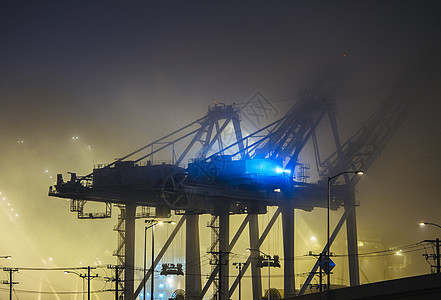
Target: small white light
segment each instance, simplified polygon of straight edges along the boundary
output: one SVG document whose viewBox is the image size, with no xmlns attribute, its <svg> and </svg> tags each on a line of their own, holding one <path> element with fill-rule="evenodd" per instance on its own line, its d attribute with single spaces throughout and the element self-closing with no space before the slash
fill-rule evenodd
<svg viewBox="0 0 441 300">
<path fill-rule="evenodd" d="M 280 188 L 276 188 L 275 190 L 274 188 L 274 192 L 280 193 L 281 191 L 281 189 Z"/>
</svg>

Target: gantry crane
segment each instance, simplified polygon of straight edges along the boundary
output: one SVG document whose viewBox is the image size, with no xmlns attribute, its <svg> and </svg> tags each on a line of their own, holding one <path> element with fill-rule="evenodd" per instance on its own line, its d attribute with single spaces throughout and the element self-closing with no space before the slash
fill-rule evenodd
<svg viewBox="0 0 441 300">
<path fill-rule="evenodd" d="M 358 132 L 344 143 L 340 143 L 335 113 L 335 103 L 331 95 L 341 83 L 345 73 L 345 65 L 336 65 L 308 90 L 301 93 L 297 102 L 282 118 L 244 137 L 240 125 L 240 111 L 235 105 L 216 105 L 210 107 L 206 116 L 127 155 L 111 164 L 94 169 L 91 174 L 79 178 L 72 172 L 70 181 L 66 182 L 58 174 L 56 187 L 50 189 L 49 195 L 72 199 L 71 209 L 78 212 L 80 218 L 110 217 L 111 204 L 117 204 L 121 210 L 120 250 L 124 249 L 118 257 L 124 266 L 124 299 L 135 299 L 185 220 L 187 241 L 186 268 L 193 271 L 186 274 L 186 299 L 202 299 L 218 273 L 229 274 L 228 264 L 219 263 L 213 270 L 205 286 L 201 285 L 198 221 L 198 215 L 209 213 L 219 218 L 218 260 L 222 260 L 222 253 L 229 253 L 248 224 L 250 233 L 250 248 L 259 249 L 280 214 L 282 215 L 284 258 L 285 297 L 295 295 L 294 268 L 294 209 L 312 210 L 327 205 L 327 190 L 323 179 L 343 170 L 367 169 L 376 158 L 402 122 L 409 104 L 417 95 L 417 86 L 413 79 L 406 79 L 399 83 L 378 110 Z M 169 217 L 172 210 L 183 216 L 139 286 L 135 289 L 133 282 L 134 250 L 134 224 L 137 206 L 156 208 L 145 213 L 141 217 Z M 352 285 L 359 284 L 354 189 L 358 179 L 346 173 L 343 181 L 335 181 L 332 196 L 332 210 L 344 206 L 345 212 L 330 238 L 332 243 L 345 220 L 347 225 L 350 277 Z M 316 183 L 306 183 L 295 179 L 295 170 L 300 166 L 299 155 L 309 141 L 313 142 L 321 177 Z M 326 160 L 320 161 L 316 130 L 327 115 L 337 150 Z M 255 255 L 251 254 L 238 278 L 243 275 L 250 265 L 253 273 L 253 299 L 261 298 L 260 270 L 254 261 Z M 262 234 L 258 234 L 257 214 L 267 213 L 267 205 L 278 207 Z M 247 214 L 234 237 L 230 241 L 229 232 L 229 214 Z M 106 214 L 88 214 L 83 212 L 85 201 L 98 201 L 106 204 Z M 229 299 L 237 286 L 238 279 L 229 288 L 227 276 L 219 278 L 221 299 Z M 170 162 L 155 163 L 152 158 L 167 149 L 173 153 Z M 234 142 L 225 143 L 226 135 L 234 136 Z M 191 158 L 187 166 L 182 163 Z M 309 277 L 304 287 L 310 282 Z M 180 153 L 176 148 L 183 149 Z"/>
</svg>

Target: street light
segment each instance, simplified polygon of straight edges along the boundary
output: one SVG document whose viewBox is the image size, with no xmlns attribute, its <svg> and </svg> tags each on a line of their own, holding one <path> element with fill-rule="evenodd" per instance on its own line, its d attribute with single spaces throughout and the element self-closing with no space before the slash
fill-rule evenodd
<svg viewBox="0 0 441 300">
<path fill-rule="evenodd" d="M 174 221 L 169 221 L 163 222 L 165 221 L 151 220 L 146 220 L 145 223 L 150 223 L 150 225 L 145 227 L 145 231 L 144 252 L 144 280 L 146 276 L 146 251 L 147 245 L 146 247 L 147 241 L 146 243 L 147 237 L 147 229 L 152 228 L 152 258 L 151 267 L 152 271 L 151 276 L 151 300 L 153 300 L 154 284 L 154 228 L 151 227 L 153 227 L 157 225 L 161 225 L 165 223 L 170 224 L 176 224 L 176 222 Z M 146 292 L 146 281 L 144 281 L 144 291 L 143 296 L 145 300 L 145 296 L 146 295 L 145 290 Z"/>
<path fill-rule="evenodd" d="M 259 249 L 255 249 L 247 248 L 246 251 L 256 251 L 264 255 L 267 260 L 268 264 L 268 299 L 266 300 L 270 300 L 271 296 L 270 295 L 270 266 L 271 256 L 266 254 L 260 250 Z"/>
<path fill-rule="evenodd" d="M 82 299 L 84 300 L 84 291 L 85 277 L 88 275 L 78 273 L 74 271 L 70 271 L 66 270 L 65 272 L 64 270 L 64 274 L 74 274 L 82 278 Z"/>
<path fill-rule="evenodd" d="M 420 226 L 424 226 L 429 225 L 435 226 L 441 228 L 441 226 L 435 223 L 427 222 L 423 222 L 419 223 Z"/>
<path fill-rule="evenodd" d="M 74 271 L 70 271 L 68 270 L 64 271 L 65 274 L 69 274 L 70 273 L 75 274 L 80 277 L 83 278 L 83 300 L 84 300 L 84 280 L 87 276 L 88 284 L 88 293 L 87 291 L 88 296 L 88 300 L 90 300 L 91 293 L 90 286 L 91 288 L 90 280 L 99 276 L 96 274 L 92 276 L 90 275 L 91 271 L 91 269 L 96 269 L 96 267 L 93 267 L 89 266 L 86 268 L 80 268 L 83 269 L 87 269 L 87 275 L 85 274 L 81 274 Z"/>
<path fill-rule="evenodd" d="M 12 259 L 12 256 L 8 256 L 10 255 L 6 256 L 0 256 L 0 259 Z"/>
<path fill-rule="evenodd" d="M 344 174 L 351 174 L 364 175 L 363 171 L 345 171 L 337 174 L 331 177 L 328 177 L 327 186 L 328 191 L 327 202 L 327 245 L 326 264 L 326 268 L 328 272 L 327 277 L 327 290 L 330 290 L 330 237 L 330 212 L 331 190 L 331 184 L 330 186 L 331 180 L 332 180 Z"/>
<path fill-rule="evenodd" d="M 439 238 L 436 238 L 436 240 L 427 240 L 427 242 L 435 242 L 437 254 L 436 255 L 437 265 L 436 270 L 437 268 L 437 273 L 441 273 L 441 269 L 440 254 L 440 242 Z M 435 223 L 429 222 L 420 222 L 419 225 L 422 226 L 430 225 L 433 226 L 440 228 L 441 228 L 441 226 Z"/>
</svg>

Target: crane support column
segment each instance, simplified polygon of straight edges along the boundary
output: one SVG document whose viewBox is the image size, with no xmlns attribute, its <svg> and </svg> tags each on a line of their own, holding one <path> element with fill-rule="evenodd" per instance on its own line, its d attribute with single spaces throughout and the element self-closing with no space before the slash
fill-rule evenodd
<svg viewBox="0 0 441 300">
<path fill-rule="evenodd" d="M 130 300 L 134 300 L 134 276 L 135 254 L 135 228 L 136 204 L 126 204 L 125 207 L 125 263 L 124 294 L 124 299 Z"/>
<path fill-rule="evenodd" d="M 229 214 L 219 215 L 219 254 L 220 274 L 223 274 L 219 278 L 219 287 L 221 296 L 219 300 L 225 300 L 229 299 L 228 295 L 229 287 L 229 265 L 228 261 L 229 261 L 228 257 L 229 247 Z"/>
<path fill-rule="evenodd" d="M 282 214 L 283 239 L 284 257 L 284 297 L 290 297 L 295 296 L 295 285 L 294 262 L 294 208 L 289 203 L 283 207 Z"/>
<path fill-rule="evenodd" d="M 200 254 L 199 229 L 199 215 L 188 215 L 186 218 L 186 258 L 185 281 L 185 287 L 186 299 L 191 300 L 195 300 L 199 299 L 199 295 L 201 291 L 201 277 Z"/>
<path fill-rule="evenodd" d="M 258 251 L 251 251 L 250 253 L 251 261 L 252 283 L 253 299 L 262 299 L 261 270 L 257 265 L 258 261 L 257 256 L 258 258 Z M 260 249 L 259 240 L 258 219 L 258 215 L 252 214 L 250 217 L 249 225 L 250 245 L 250 249 Z"/>
<path fill-rule="evenodd" d="M 348 204 L 345 205 L 345 211 L 350 210 L 346 220 L 347 234 L 348 256 L 350 286 L 360 285 L 359 271 L 358 250 L 357 229 L 355 200 L 354 189 L 352 189 L 352 194 Z"/>
</svg>

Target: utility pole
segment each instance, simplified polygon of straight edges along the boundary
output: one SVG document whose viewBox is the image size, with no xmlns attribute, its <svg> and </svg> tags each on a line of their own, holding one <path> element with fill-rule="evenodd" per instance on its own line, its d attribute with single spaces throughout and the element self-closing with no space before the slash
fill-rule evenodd
<svg viewBox="0 0 441 300">
<path fill-rule="evenodd" d="M 218 256 L 218 258 L 216 262 L 215 263 L 218 267 L 219 272 L 218 289 L 218 300 L 223 300 L 222 295 L 222 267 L 220 266 L 228 264 L 228 262 L 224 263 L 223 264 L 222 259 L 224 254 L 228 254 L 231 252 L 224 252 L 220 250 L 218 251 L 212 251 L 207 253 L 213 254 L 217 254 Z"/>
<path fill-rule="evenodd" d="M 238 262 L 240 263 L 233 263 L 234 267 L 235 265 L 239 272 L 238 274 L 239 280 L 239 300 L 241 300 L 241 273 L 242 267 L 246 264 L 244 263 Z"/>
<path fill-rule="evenodd" d="M 110 269 L 114 269 L 115 271 L 115 276 L 114 278 L 110 277 L 111 278 L 105 277 L 112 281 L 115 281 L 115 300 L 118 300 L 119 298 L 119 286 L 120 282 L 119 277 L 120 274 L 119 273 L 124 267 L 125 266 L 112 265 L 108 265 L 107 268 Z"/>
<path fill-rule="evenodd" d="M 435 244 L 436 248 L 436 253 L 435 257 L 432 258 L 435 259 L 436 259 L 436 273 L 441 273 L 440 255 L 440 240 L 441 239 L 437 238 L 434 240 L 424 240 L 424 242 L 433 243 Z M 427 256 L 426 259 L 427 261 Z"/>
<path fill-rule="evenodd" d="M 5 270 L 3 271 L 9 272 L 9 282 L 7 281 L 3 281 L 3 284 L 8 284 L 9 286 L 9 299 L 12 300 L 12 288 L 14 284 L 18 284 L 18 282 L 14 282 L 13 279 L 13 272 L 17 272 L 19 270 L 16 268 L 8 268 L 6 267 L 2 269 Z"/>
<path fill-rule="evenodd" d="M 322 273 L 323 271 L 321 266 L 319 269 L 319 289 L 321 293 L 323 290 L 323 284 L 322 286 L 323 278 L 323 273 Z M 321 265 L 323 260 L 323 255 L 324 254 L 320 253 L 319 260 L 319 265 Z"/>
<path fill-rule="evenodd" d="M 91 273 L 91 269 L 96 269 L 94 266 L 93 268 L 89 266 L 87 268 L 88 272 L 86 278 L 87 276 L 88 284 L 88 300 L 90 300 L 91 293 L 90 284 L 90 280 L 97 277 L 99 276 L 96 274 L 91 276 L 90 271 Z"/>
<path fill-rule="evenodd" d="M 268 296 L 267 300 L 271 300 L 270 289 L 270 267 L 278 267 L 280 268 L 279 256 L 278 255 L 274 255 L 272 259 L 270 255 L 269 255 L 263 252 L 258 249 L 254 249 L 248 248 L 245 250 L 250 251 L 256 251 L 262 254 L 263 255 L 259 255 L 258 260 L 257 267 L 263 268 L 265 266 L 265 262 L 268 269 Z"/>
<path fill-rule="evenodd" d="M 435 238 L 437 239 L 435 240 L 437 255 L 436 253 L 437 268 L 436 266 L 437 273 L 441 273 L 440 258 L 440 242 L 439 238 Z"/>
</svg>

